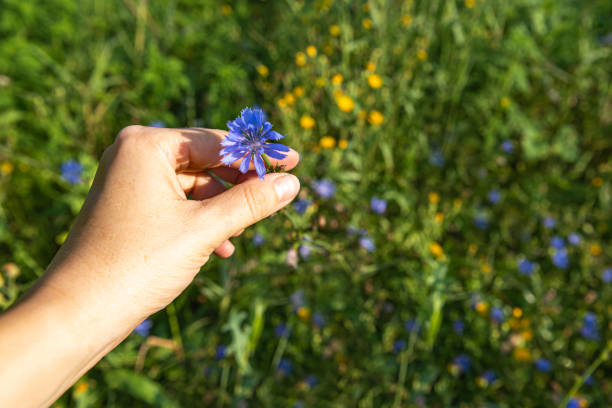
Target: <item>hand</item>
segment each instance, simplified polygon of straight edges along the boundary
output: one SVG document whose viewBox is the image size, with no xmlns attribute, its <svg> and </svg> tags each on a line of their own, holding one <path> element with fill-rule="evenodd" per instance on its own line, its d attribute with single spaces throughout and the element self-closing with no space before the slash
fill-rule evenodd
<svg viewBox="0 0 612 408">
<path fill-rule="evenodd" d="M 44 275 L 21 302 L 0 317 L 0 355 L 4 368 L 0 373 L 0 405 L 11 406 L 12 402 L 19 401 L 20 406 L 36 406 L 53 401 L 83 373 L 122 340 L 147 316 L 165 307 L 187 287 L 213 252 L 222 257 L 230 256 L 235 248 L 228 240 L 247 227 L 286 206 L 298 193 L 299 183 L 295 176 L 284 173 L 267 174 L 261 181 L 253 170 L 243 174 L 234 167 L 221 166 L 219 152 L 226 131 L 204 129 L 166 129 L 132 126 L 121 131 L 116 140 L 103 154 L 92 188 L 65 242 Z M 286 159 L 271 162 L 294 169 L 300 158 L 292 149 Z M 207 171 L 235 185 L 228 190 Z"/>
</svg>

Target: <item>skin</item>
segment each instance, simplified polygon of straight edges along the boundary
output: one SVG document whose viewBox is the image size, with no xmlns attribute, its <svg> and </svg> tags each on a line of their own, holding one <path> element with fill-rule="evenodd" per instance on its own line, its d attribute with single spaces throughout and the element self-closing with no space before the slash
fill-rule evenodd
<svg viewBox="0 0 612 408">
<path fill-rule="evenodd" d="M 121 131 L 112 145 L 104 152 L 90 192 L 66 240 L 43 275 L 20 301 L 0 317 L 0 407 L 33 407 L 48 406 L 99 360 L 128 336 L 138 324 L 173 301 L 190 283 L 214 252 L 221 257 L 230 257 L 235 249 L 228 238 L 238 235 L 247 227 L 281 209 L 293 200 L 299 191 L 299 181 L 295 176 L 283 173 L 268 174 L 260 181 L 252 168 L 244 175 L 237 170 L 238 162 L 227 168 L 219 162 L 220 143 L 227 132 L 210 129 L 165 129 L 131 126 Z M 293 149 L 284 160 L 271 162 L 285 165 L 288 171 L 297 165 L 300 156 Z M 228 189 L 208 174 L 207 170 L 236 186 Z"/>
</svg>

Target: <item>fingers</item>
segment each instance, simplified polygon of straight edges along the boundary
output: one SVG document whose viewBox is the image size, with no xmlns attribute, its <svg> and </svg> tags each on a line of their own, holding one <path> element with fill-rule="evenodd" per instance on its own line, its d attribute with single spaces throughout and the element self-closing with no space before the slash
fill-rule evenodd
<svg viewBox="0 0 612 408">
<path fill-rule="evenodd" d="M 235 248 L 233 244 L 228 240 L 225 240 L 220 246 L 215 249 L 214 253 L 218 255 L 219 257 L 226 258 L 230 257 L 234 252 Z"/>
<path fill-rule="evenodd" d="M 202 222 L 206 223 L 208 230 L 215 231 L 215 236 L 208 236 L 211 242 L 206 243 L 211 247 L 215 248 L 228 238 L 241 230 L 266 217 L 288 204 L 297 194 L 299 190 L 299 181 L 295 176 L 284 173 L 273 173 L 265 176 L 264 180 L 249 178 L 245 181 L 203 202 L 201 212 Z"/>
</svg>

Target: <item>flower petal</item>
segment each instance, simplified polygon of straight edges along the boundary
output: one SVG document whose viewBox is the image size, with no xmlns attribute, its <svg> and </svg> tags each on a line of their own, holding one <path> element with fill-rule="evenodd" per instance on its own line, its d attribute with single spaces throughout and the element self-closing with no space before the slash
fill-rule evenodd
<svg viewBox="0 0 612 408">
<path fill-rule="evenodd" d="M 263 146 L 267 149 L 279 151 L 284 152 L 288 152 L 290 151 L 289 147 L 286 146 L 281 144 L 273 143 L 267 143 Z"/>
<path fill-rule="evenodd" d="M 283 153 L 275 151 L 276 150 L 267 149 L 266 150 L 264 146 L 264 151 L 266 155 L 270 157 L 275 159 L 280 160 L 284 159 L 287 155 Z"/>
<path fill-rule="evenodd" d="M 266 167 L 261 157 L 261 155 L 255 153 L 254 158 L 254 162 L 256 171 L 260 179 L 263 179 L 266 173 Z"/>
<path fill-rule="evenodd" d="M 251 159 L 251 154 L 247 154 L 242 160 L 239 170 L 244 174 L 245 173 L 248 171 Z"/>
<path fill-rule="evenodd" d="M 285 137 L 285 135 L 283 135 L 275 131 L 268 131 L 270 132 L 266 133 L 266 138 L 272 140 L 279 140 Z"/>
</svg>

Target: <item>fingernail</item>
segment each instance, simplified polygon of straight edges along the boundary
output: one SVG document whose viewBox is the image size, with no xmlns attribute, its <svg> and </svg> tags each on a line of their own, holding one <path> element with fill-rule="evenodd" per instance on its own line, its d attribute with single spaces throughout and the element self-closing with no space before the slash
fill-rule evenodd
<svg viewBox="0 0 612 408">
<path fill-rule="evenodd" d="M 279 200 L 282 202 L 290 199 L 294 197 L 297 193 L 299 189 L 299 181 L 295 176 L 291 175 L 285 175 L 280 177 L 279 177 L 274 180 L 274 187 Z"/>
</svg>

